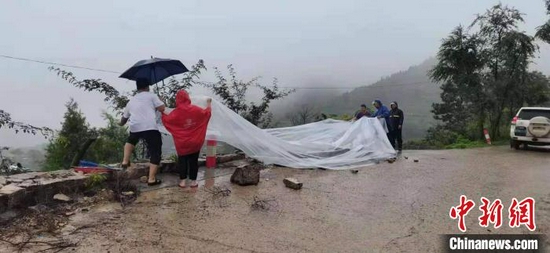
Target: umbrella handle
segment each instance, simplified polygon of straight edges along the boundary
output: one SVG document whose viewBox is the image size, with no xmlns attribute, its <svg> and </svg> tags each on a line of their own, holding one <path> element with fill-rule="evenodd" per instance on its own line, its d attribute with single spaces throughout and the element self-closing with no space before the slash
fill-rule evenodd
<svg viewBox="0 0 550 253">
<path fill-rule="evenodd" d="M 160 98 L 158 83 L 158 82 L 155 83 L 156 89 L 156 95 Z M 154 79 L 156 82 L 156 69 L 152 67 Z M 166 101 L 164 101 L 163 97 L 162 99 L 163 101 L 166 105 Z M 164 82 L 162 79 L 163 85 L 164 87 Z M 151 58 L 153 58 L 152 55 Z"/>
</svg>

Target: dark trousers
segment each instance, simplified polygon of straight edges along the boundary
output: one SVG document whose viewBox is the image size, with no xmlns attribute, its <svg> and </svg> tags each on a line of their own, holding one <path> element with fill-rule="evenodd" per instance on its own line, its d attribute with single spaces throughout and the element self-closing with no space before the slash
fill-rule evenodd
<svg viewBox="0 0 550 253">
<path fill-rule="evenodd" d="M 199 153 L 201 152 L 197 152 L 195 153 L 182 156 L 178 156 L 178 168 L 180 175 L 180 179 L 182 180 L 187 179 L 188 175 L 191 180 L 195 180 L 197 179 L 198 169 L 199 168 L 198 163 Z"/>
<path fill-rule="evenodd" d="M 146 145 L 148 154 L 150 158 L 150 163 L 156 165 L 160 165 L 162 153 L 162 138 L 161 133 L 157 130 L 147 130 L 149 131 L 135 132 L 131 132 L 126 142 L 135 146 L 139 141 L 141 139 L 145 140 Z"/>
<path fill-rule="evenodd" d="M 402 135 L 402 129 L 396 129 L 390 131 L 388 136 L 391 144 L 394 149 L 396 149 L 396 141 L 397 143 L 397 150 L 402 150 L 402 142 L 403 144 Z"/>
</svg>

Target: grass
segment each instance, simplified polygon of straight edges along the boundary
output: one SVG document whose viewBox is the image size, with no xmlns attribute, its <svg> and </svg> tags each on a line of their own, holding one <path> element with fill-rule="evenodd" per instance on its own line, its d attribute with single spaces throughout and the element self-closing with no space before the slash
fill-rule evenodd
<svg viewBox="0 0 550 253">
<path fill-rule="evenodd" d="M 105 181 L 107 180 L 107 176 L 103 174 L 96 173 L 92 173 L 94 174 L 89 175 L 87 179 L 86 178 L 85 187 L 89 190 L 93 190 L 98 189 L 104 187 Z"/>
<path fill-rule="evenodd" d="M 493 146 L 500 146 L 509 144 L 509 140 L 505 139 L 498 140 L 496 141 L 492 141 L 492 145 L 488 145 L 485 141 L 477 140 L 479 141 L 474 141 L 462 138 L 458 138 L 456 141 L 450 144 L 440 144 L 442 143 L 435 144 L 429 143 L 423 140 L 414 140 L 404 143 L 404 149 L 417 150 L 425 150 L 429 149 L 433 150 L 446 149 L 462 149 L 479 148 Z"/>
<path fill-rule="evenodd" d="M 458 142 L 448 145 L 445 146 L 445 149 L 461 149 L 478 148 L 491 146 L 484 141 L 479 141 L 461 140 L 456 141 Z M 509 144 L 509 140 L 499 140 L 497 141 L 492 141 L 491 147 L 492 146 L 500 146 Z"/>
</svg>

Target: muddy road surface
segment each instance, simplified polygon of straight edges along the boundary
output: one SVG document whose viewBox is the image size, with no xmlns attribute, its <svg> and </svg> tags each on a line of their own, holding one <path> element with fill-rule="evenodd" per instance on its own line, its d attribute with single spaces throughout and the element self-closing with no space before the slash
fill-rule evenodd
<svg viewBox="0 0 550 253">
<path fill-rule="evenodd" d="M 357 174 L 347 171 L 303 170 L 276 168 L 263 171 L 259 186 L 240 187 L 229 184 L 229 175 L 201 181 L 201 186 L 195 193 L 172 187 L 143 193 L 136 202 L 123 209 L 117 204 L 98 206 L 87 213 L 74 215 L 70 226 L 98 225 L 69 239 L 78 241 L 78 247 L 67 252 L 301 252 L 442 252 L 440 234 L 459 233 L 457 222 L 449 217 L 450 208 L 459 204 L 460 195 L 465 195 L 477 204 L 466 218 L 467 234 L 520 233 L 550 234 L 550 151 L 517 151 L 504 147 L 491 147 L 479 149 L 428 151 L 404 151 L 400 159 L 391 164 L 386 162 L 363 168 Z M 536 201 L 536 231 L 531 232 L 524 226 L 512 229 L 508 225 L 508 210 L 512 198 L 521 199 L 532 196 Z M 503 200 L 503 225 L 500 229 L 480 227 L 478 223 L 480 197 Z M 293 177 L 303 182 L 304 188 L 298 191 L 286 188 L 282 182 L 284 177 Z M 232 190 L 228 197 L 211 192 L 212 185 Z"/>
</svg>

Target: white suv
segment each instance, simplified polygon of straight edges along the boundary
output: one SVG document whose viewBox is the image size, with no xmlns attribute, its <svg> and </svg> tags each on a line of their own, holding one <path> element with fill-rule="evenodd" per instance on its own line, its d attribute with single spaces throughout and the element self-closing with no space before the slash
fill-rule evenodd
<svg viewBox="0 0 550 253">
<path fill-rule="evenodd" d="M 510 135 L 511 139 L 510 144 L 512 148 L 519 149 L 521 144 L 530 145 L 550 145 L 550 108 L 544 107 L 523 107 L 518 112 L 514 118 L 512 119 Z"/>
</svg>

